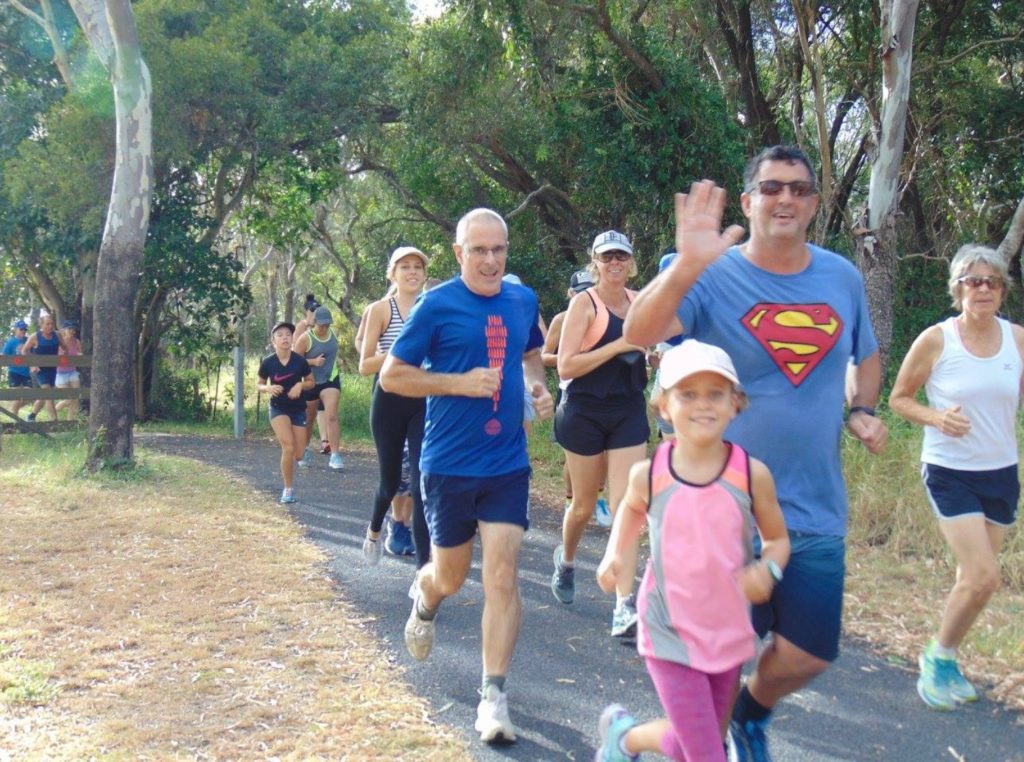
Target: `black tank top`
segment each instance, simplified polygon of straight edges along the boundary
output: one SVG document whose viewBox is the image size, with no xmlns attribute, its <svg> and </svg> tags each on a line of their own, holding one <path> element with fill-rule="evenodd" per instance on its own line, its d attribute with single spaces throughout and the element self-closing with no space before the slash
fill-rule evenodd
<svg viewBox="0 0 1024 762">
<path fill-rule="evenodd" d="M 645 358 L 641 354 L 631 353 L 616 356 L 584 375 L 573 379 L 568 388 L 568 394 L 571 399 L 583 397 L 603 400 L 609 402 L 626 399 L 644 391 L 647 381 Z M 605 332 L 592 348 L 593 350 L 606 345 L 622 337 L 624 320 L 608 310 L 608 323 Z M 623 358 L 631 358 L 633 362 L 628 362 Z M 600 308 L 607 310 L 603 303 Z M 595 304 L 595 312 L 599 307 Z"/>
</svg>

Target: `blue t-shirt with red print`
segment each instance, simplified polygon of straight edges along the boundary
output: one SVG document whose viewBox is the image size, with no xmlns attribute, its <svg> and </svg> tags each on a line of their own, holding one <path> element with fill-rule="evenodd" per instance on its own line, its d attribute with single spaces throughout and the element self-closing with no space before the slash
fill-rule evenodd
<svg viewBox="0 0 1024 762">
<path fill-rule="evenodd" d="M 439 373 L 462 373 L 478 367 L 501 367 L 501 385 L 494 397 L 428 396 L 420 472 L 453 476 L 486 477 L 513 473 L 529 467 L 523 424 L 524 400 L 523 354 L 543 345 L 543 338 L 538 327 L 538 302 L 532 289 L 504 281 L 495 296 L 481 296 L 469 290 L 460 278 L 455 278 L 426 292 L 417 302 L 389 352 L 406 363 Z"/>
</svg>

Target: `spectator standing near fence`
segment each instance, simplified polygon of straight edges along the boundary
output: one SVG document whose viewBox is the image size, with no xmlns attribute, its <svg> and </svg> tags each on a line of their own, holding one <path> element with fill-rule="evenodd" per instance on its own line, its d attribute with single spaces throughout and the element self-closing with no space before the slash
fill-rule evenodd
<svg viewBox="0 0 1024 762">
<path fill-rule="evenodd" d="M 40 329 L 30 336 L 22 347 L 21 352 L 25 355 L 31 354 L 49 356 L 56 356 L 61 348 L 66 349 L 63 340 L 56 330 L 56 322 L 52 315 L 46 314 L 40 317 Z M 52 367 L 33 367 L 32 371 L 40 388 L 45 389 L 53 388 L 56 380 L 56 366 Z M 56 408 L 53 400 L 44 400 L 40 399 L 35 402 L 27 420 L 34 420 L 44 405 L 52 420 L 57 420 Z"/>
<path fill-rule="evenodd" d="M 70 320 L 65 320 L 61 325 L 60 334 L 65 346 L 60 349 L 59 354 L 65 356 L 80 356 L 82 352 L 81 343 L 77 336 L 77 324 Z M 59 389 L 71 388 L 76 389 L 80 388 L 80 374 L 76 366 L 57 366 L 55 377 L 55 386 Z M 66 399 L 61 401 L 55 406 L 58 412 L 66 409 L 68 413 L 68 420 L 73 421 L 77 419 L 79 408 L 79 399 Z"/>
<path fill-rule="evenodd" d="M 27 341 L 27 334 L 28 324 L 23 320 L 17 320 L 13 327 L 14 334 L 5 341 L 2 352 L 5 355 L 16 355 L 21 354 L 21 349 Z M 32 381 L 29 369 L 23 365 L 11 365 L 7 367 L 9 388 L 32 388 Z M 27 403 L 21 400 L 14 400 L 11 406 L 14 415 Z"/>
</svg>

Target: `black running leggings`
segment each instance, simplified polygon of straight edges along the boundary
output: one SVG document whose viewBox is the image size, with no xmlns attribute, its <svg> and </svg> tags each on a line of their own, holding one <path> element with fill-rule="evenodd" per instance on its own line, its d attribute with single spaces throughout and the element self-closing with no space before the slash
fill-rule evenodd
<svg viewBox="0 0 1024 762">
<path fill-rule="evenodd" d="M 420 485 L 420 458 L 424 431 L 425 399 L 411 398 L 384 391 L 375 379 L 370 411 L 370 423 L 379 462 L 379 478 L 370 525 L 372 532 L 380 532 L 388 509 L 400 486 L 404 444 L 408 441 L 410 472 L 410 488 L 413 505 L 413 538 L 415 543 L 417 568 L 421 568 L 430 560 L 430 537 L 424 514 Z"/>
</svg>

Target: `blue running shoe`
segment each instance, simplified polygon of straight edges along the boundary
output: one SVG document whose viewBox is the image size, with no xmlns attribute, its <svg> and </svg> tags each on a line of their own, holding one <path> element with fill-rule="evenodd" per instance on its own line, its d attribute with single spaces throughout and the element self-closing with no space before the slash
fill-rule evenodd
<svg viewBox="0 0 1024 762">
<path fill-rule="evenodd" d="M 610 511 L 607 501 L 603 498 L 599 498 L 596 503 L 594 517 L 599 526 L 607 528 L 611 526 L 613 521 L 613 517 Z"/>
<path fill-rule="evenodd" d="M 574 574 L 574 567 L 566 566 L 563 562 L 563 547 L 560 543 L 555 549 L 553 556 L 554 570 L 551 580 L 551 588 L 555 597 L 559 602 L 567 605 L 573 603 L 575 591 Z"/>
<path fill-rule="evenodd" d="M 637 721 L 621 705 L 613 704 L 606 707 L 601 714 L 598 727 L 600 739 L 600 745 L 594 757 L 595 762 L 634 762 L 639 759 L 639 754 L 631 755 L 623 751 L 622 740 L 626 733 L 633 727 L 637 725 Z"/>
<path fill-rule="evenodd" d="M 735 755 L 735 762 L 771 762 L 771 756 L 768 749 L 766 731 L 769 720 L 765 719 L 758 721 L 749 720 L 742 723 L 732 719 L 729 726 L 730 742 L 730 753 Z"/>
<path fill-rule="evenodd" d="M 295 503 L 296 499 L 294 495 L 294 488 L 284 488 L 281 495 L 280 500 L 280 504 L 288 504 Z"/>
</svg>

